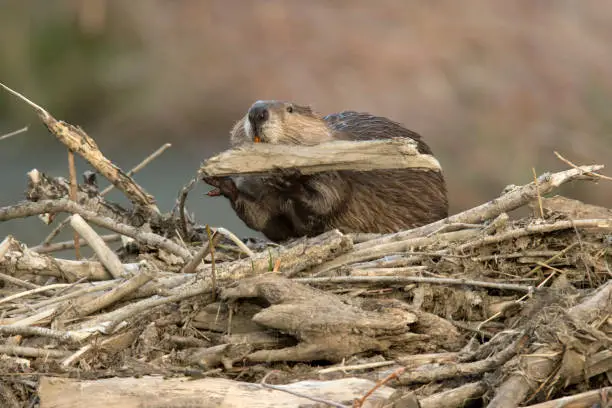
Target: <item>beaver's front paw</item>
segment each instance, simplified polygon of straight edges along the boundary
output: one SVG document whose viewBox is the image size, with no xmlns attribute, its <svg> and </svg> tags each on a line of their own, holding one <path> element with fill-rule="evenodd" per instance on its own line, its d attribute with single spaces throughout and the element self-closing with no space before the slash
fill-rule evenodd
<svg viewBox="0 0 612 408">
<path fill-rule="evenodd" d="M 301 186 L 303 176 L 299 169 L 275 168 L 271 176 L 265 178 L 265 182 L 267 185 L 275 189 L 285 192 L 291 191 L 297 189 Z"/>
<path fill-rule="evenodd" d="M 238 191 L 234 182 L 230 177 L 210 177 L 206 176 L 201 179 L 208 184 L 217 188 L 212 190 L 207 194 L 210 196 L 215 196 L 222 195 L 228 198 L 233 201 L 238 197 Z"/>
</svg>

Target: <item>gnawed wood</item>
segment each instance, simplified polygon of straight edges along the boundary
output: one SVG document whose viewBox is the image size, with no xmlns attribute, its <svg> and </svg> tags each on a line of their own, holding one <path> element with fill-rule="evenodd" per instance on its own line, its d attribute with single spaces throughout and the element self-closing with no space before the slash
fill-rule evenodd
<svg viewBox="0 0 612 408">
<path fill-rule="evenodd" d="M 367 141 L 335 141 L 312 146 L 276 145 L 259 143 L 228 150 L 207 160 L 201 167 L 199 172 L 202 176 L 217 177 L 245 174 L 253 175 L 267 173 L 278 168 L 298 168 L 303 174 L 307 174 L 335 170 L 354 170 L 365 171 L 387 169 L 419 168 L 433 170 L 441 170 L 441 166 L 434 156 L 419 153 L 415 142 L 409 139 L 398 138 L 385 140 Z"/>
</svg>

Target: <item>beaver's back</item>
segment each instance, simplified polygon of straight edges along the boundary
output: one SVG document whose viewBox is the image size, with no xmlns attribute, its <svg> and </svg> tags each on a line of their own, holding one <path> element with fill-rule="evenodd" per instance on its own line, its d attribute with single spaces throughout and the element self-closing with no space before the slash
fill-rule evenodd
<svg viewBox="0 0 612 408">
<path fill-rule="evenodd" d="M 333 185 L 348 192 L 345 205 L 329 217 L 323 229 L 337 228 L 344 232 L 361 232 L 388 233 L 415 227 L 439 220 L 448 216 L 448 201 L 444 177 L 441 172 L 428 169 L 411 169 L 404 169 L 363 171 L 340 171 L 315 175 L 309 184 L 327 185 L 327 189 Z M 397 137 L 406 137 L 416 141 L 418 151 L 423 154 L 433 154 L 432 150 L 421 138 L 419 134 L 409 130 L 398 123 L 383 117 L 352 111 L 347 111 L 325 116 L 324 119 L 333 131 L 336 139 L 353 140 L 366 140 L 385 139 Z"/>
</svg>

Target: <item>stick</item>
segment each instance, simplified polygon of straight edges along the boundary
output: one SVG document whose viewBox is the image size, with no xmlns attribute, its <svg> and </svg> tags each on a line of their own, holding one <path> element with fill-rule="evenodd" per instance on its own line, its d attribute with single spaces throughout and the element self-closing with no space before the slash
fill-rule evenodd
<svg viewBox="0 0 612 408">
<path fill-rule="evenodd" d="M 23 218 L 35 215 L 53 212 L 65 212 L 78 214 L 88 221 L 93 223 L 101 227 L 111 230 L 157 248 L 162 248 L 186 260 L 191 259 L 191 253 L 185 248 L 168 239 L 153 233 L 148 232 L 144 232 L 134 227 L 116 222 L 108 217 L 98 216 L 95 212 L 84 209 L 79 205 L 67 199 L 62 199 L 58 200 L 43 200 L 36 202 L 28 202 L 6 207 L 0 207 L 0 221 L 4 221 L 17 218 Z"/>
<path fill-rule="evenodd" d="M 7 335 L 14 335 L 37 336 L 46 337 L 58 340 L 62 342 L 78 343 L 92 334 L 90 333 L 86 333 L 70 331 L 63 331 L 33 326 L 17 326 L 5 325 L 0 327 L 0 333 Z"/>
<path fill-rule="evenodd" d="M 105 308 L 120 300 L 129 294 L 135 291 L 153 278 L 153 276 L 145 270 L 144 270 L 137 275 L 103 295 L 84 305 L 76 308 L 76 312 L 77 316 L 82 317 L 87 316 L 95 312 Z"/>
<path fill-rule="evenodd" d="M 64 241 L 51 244 L 43 244 L 35 246 L 29 249 L 40 254 L 44 254 L 74 248 L 74 241 Z M 108 234 L 100 236 L 103 241 L 107 243 L 119 241 L 121 239 L 121 235 L 117 234 Z M 79 243 L 81 247 L 88 246 L 88 242 L 81 238 L 79 239 Z M 70 220 L 70 216 L 66 219 Z"/>
<path fill-rule="evenodd" d="M 535 224 L 492 236 L 485 237 L 472 242 L 468 242 L 455 248 L 456 252 L 462 252 L 474 248 L 501 242 L 507 240 L 538 233 L 544 233 L 575 228 L 591 228 L 612 229 L 612 219 L 585 219 L 579 220 L 558 221 L 551 224 Z"/>
<path fill-rule="evenodd" d="M 536 171 L 534 167 L 532 167 L 533 177 L 534 177 L 534 181 L 536 188 L 537 197 L 539 206 L 540 214 L 541 218 L 544 218 L 544 212 L 542 202 L 541 194 L 540 194 Z"/>
<path fill-rule="evenodd" d="M 554 153 L 560 160 L 574 168 L 579 168 L 579 166 L 578 166 L 561 155 L 556 151 L 554 151 Z M 612 177 L 610 177 L 596 173 L 588 172 L 587 175 L 599 178 L 606 180 L 612 180 Z"/>
<path fill-rule="evenodd" d="M 357 370 L 362 370 L 374 368 L 384 367 L 397 364 L 397 362 L 393 361 L 384 361 L 380 362 L 376 362 L 360 364 L 352 365 L 341 365 L 333 367 L 322 369 L 317 372 L 319 374 L 325 374 L 340 371 L 344 372 L 348 371 Z"/>
<path fill-rule="evenodd" d="M 27 126 L 24 127 L 18 130 L 0 136 L 0 141 L 4 140 L 9 138 L 20 134 L 25 132 L 30 128 Z"/>
<path fill-rule="evenodd" d="M 3 280 L 11 283 L 15 285 L 29 289 L 35 289 L 39 288 L 39 286 L 35 284 L 22 280 L 6 274 L 2 273 L 0 273 L 0 280 Z"/>
<path fill-rule="evenodd" d="M 131 176 L 141 170 L 153 160 L 163 153 L 167 148 L 171 147 L 171 143 L 166 143 L 153 153 L 147 157 L 127 173 L 128 176 Z M 66 217 L 63 221 L 58 224 L 47 236 L 39 246 L 47 246 L 55 236 L 57 236 L 61 231 L 68 223 L 71 217 Z M 113 183 L 100 192 L 100 197 L 108 194 L 114 187 Z"/>
<path fill-rule="evenodd" d="M 460 363 L 443 365 L 438 367 L 425 370 L 410 371 L 400 376 L 399 382 L 404 385 L 418 383 L 427 383 L 446 379 L 485 373 L 503 365 L 526 346 L 527 336 L 522 334 L 508 346 L 492 356 L 483 360 L 469 363 Z"/>
<path fill-rule="evenodd" d="M 233 241 L 247 256 L 251 257 L 255 256 L 254 255 L 253 251 L 252 251 L 234 234 L 230 231 L 222 227 L 219 227 L 214 230 L 219 233 L 223 235 L 227 238 Z"/>
<path fill-rule="evenodd" d="M 163 145 L 144 159 L 134 167 L 126 173 L 129 177 L 137 173 L 158 157 L 166 150 L 172 146 L 171 143 L 166 143 Z M 100 193 L 101 196 L 104 196 L 114 189 L 115 185 L 111 184 L 104 189 Z"/>
<path fill-rule="evenodd" d="M 198 180 L 197 178 L 193 178 L 189 183 L 182 188 L 179 194 L 178 207 L 180 226 L 183 237 L 186 239 L 188 235 L 187 222 L 187 217 L 185 213 L 185 205 L 188 194 L 193 189 L 196 184 Z"/>
<path fill-rule="evenodd" d="M 211 259 L 211 279 L 213 302 L 216 300 L 217 286 L 216 273 L 215 250 L 215 246 L 213 238 L 213 233 L 212 233 L 209 225 L 207 223 L 206 229 L 208 240 L 209 245 L 208 246 L 210 251 Z"/>
<path fill-rule="evenodd" d="M 0 304 L 12 301 L 20 298 L 39 293 L 66 287 L 72 286 L 74 284 L 51 284 L 53 285 L 48 285 L 31 289 L 26 291 L 20 292 L 0 299 Z"/>
<path fill-rule="evenodd" d="M 400 367 L 390 374 L 381 380 L 377 382 L 375 386 L 370 389 L 363 397 L 358 400 L 354 400 L 353 407 L 358 408 L 362 407 L 366 399 L 370 396 L 379 388 L 391 380 L 397 378 L 404 373 L 405 369 L 404 367 Z"/>
<path fill-rule="evenodd" d="M 48 359 L 46 358 L 64 358 L 71 353 L 66 351 L 45 349 L 39 348 L 18 346 L 8 345 L 0 345 L 0 354 L 5 354 L 9 355 L 27 357 Z"/>
<path fill-rule="evenodd" d="M 77 199 L 77 183 L 76 168 L 74 158 L 74 154 L 72 150 L 68 150 L 68 161 L 69 173 L 70 185 L 69 198 L 76 203 Z M 75 259 L 80 261 L 80 249 L 79 240 L 80 242 L 78 231 L 75 230 L 73 236 L 74 245 L 75 249 Z"/>
<path fill-rule="evenodd" d="M 439 229 L 447 224 L 462 223 L 475 224 L 496 217 L 502 213 L 512 211 L 537 198 L 538 192 L 543 195 L 570 181 L 584 177 L 585 173 L 593 172 L 603 169 L 604 165 L 593 165 L 591 166 L 583 166 L 552 174 L 546 173 L 538 177 L 538 187 L 534 181 L 521 187 L 517 187 L 495 199 L 471 209 L 427 225 L 409 230 L 392 234 L 370 241 L 355 245 L 355 251 L 384 243 L 398 241 L 410 238 L 424 236 Z"/>
<path fill-rule="evenodd" d="M 462 285 L 478 287 L 493 288 L 503 290 L 507 290 L 530 293 L 534 291 L 533 287 L 521 285 L 493 282 L 477 281 L 462 279 L 423 277 L 403 276 L 343 276 L 339 277 L 303 278 L 295 278 L 294 281 L 302 283 L 311 284 L 342 283 L 372 283 L 395 284 L 418 283 L 427 283 L 445 285 Z"/>
<path fill-rule="evenodd" d="M 594 390 L 585 392 L 570 396 L 548 401 L 525 407 L 526 408 L 564 408 L 596 407 L 607 407 L 604 403 L 612 400 L 612 387 L 605 387 L 598 390 Z"/>
<path fill-rule="evenodd" d="M 210 253 L 210 248 L 211 242 L 210 240 L 205 243 L 203 243 L 202 247 L 198 251 L 191 259 L 181 270 L 180 274 L 189 274 L 195 272 L 197 267 L 208 253 Z M 216 233 L 213 233 L 212 242 L 215 243 L 219 240 L 220 235 Z"/>
<path fill-rule="evenodd" d="M 114 279 L 124 276 L 124 271 L 123 266 L 117 255 L 112 251 L 95 231 L 95 230 L 88 225 L 79 214 L 72 214 L 70 223 L 74 230 L 87 241 L 98 257 L 100 261 L 106 268 Z"/>
<path fill-rule="evenodd" d="M 125 174 L 122 170 L 106 158 L 99 150 L 94 140 L 90 137 L 81 129 L 63 121 L 56 120 L 50 113 L 21 94 L 13 90 L 0 82 L 1 87 L 34 108 L 41 120 L 55 137 L 69 149 L 80 155 L 113 184 L 127 196 L 134 204 L 139 205 L 150 210 L 155 213 L 159 213 L 159 209 L 155 206 L 155 200 L 140 186 L 130 177 Z"/>
<path fill-rule="evenodd" d="M 269 173 L 277 168 L 299 168 L 302 174 L 312 174 L 325 171 L 346 170 L 367 171 L 381 169 L 395 169 L 418 168 L 440 171 L 441 167 L 436 158 L 431 155 L 418 153 L 416 142 L 406 138 L 395 138 L 386 140 L 366 141 L 340 141 L 328 142 L 313 146 L 297 146 L 277 145 L 261 143 L 249 145 L 226 151 L 207 160 L 200 168 L 199 174 L 203 176 L 219 177 L 246 174 L 252 175 Z"/>
</svg>

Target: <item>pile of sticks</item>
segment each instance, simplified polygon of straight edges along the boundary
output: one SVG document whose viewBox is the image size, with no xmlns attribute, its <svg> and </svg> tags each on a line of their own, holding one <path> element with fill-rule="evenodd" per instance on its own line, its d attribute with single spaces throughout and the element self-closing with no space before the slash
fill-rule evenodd
<svg viewBox="0 0 612 408">
<path fill-rule="evenodd" d="M 186 213 L 185 200 L 197 177 L 179 192 L 176 209 L 163 214 L 149 194 L 130 177 L 141 167 L 125 173 L 106 158 L 83 130 L 53 118 L 47 111 L 11 90 L 33 107 L 50 131 L 69 150 L 70 179 L 52 178 L 37 170 L 30 171 L 27 201 L 0 209 L 0 221 L 35 216 L 50 224 L 61 213 L 69 214 L 39 246 L 29 248 L 12 235 L 0 241 L 0 339 L 0 400 L 7 408 L 40 401 L 40 406 L 139 406 L 155 395 L 159 404 L 210 406 L 369 406 L 460 407 L 470 400 L 478 406 L 503 407 L 528 406 L 604 406 L 612 398 L 612 295 L 610 242 L 612 211 L 561 197 L 545 198 L 562 184 L 578 180 L 602 180 L 601 165 L 575 166 L 562 172 L 545 174 L 522 186 L 510 186 L 496 199 L 429 225 L 388 235 L 344 234 L 336 230 L 279 245 L 268 243 L 247 244 L 222 227 L 199 226 Z M 383 143 L 345 142 L 297 149 L 260 145 L 229 151 L 205 162 L 198 175 L 255 174 L 274 170 L 265 156 L 275 154 L 274 166 L 313 172 L 347 168 L 374 169 L 391 162 L 400 167 L 440 166 L 434 159 L 419 155 L 410 143 L 394 140 Z M 72 154 L 77 153 L 132 201 L 129 210 L 105 200 L 91 172 L 78 184 Z M 68 224 L 76 234 L 71 242 L 52 243 L 57 231 Z M 536 215 L 512 221 L 508 213 L 528 204 Z M 52 255 L 58 250 L 76 250 L 73 260 Z M 83 247 L 91 247 L 92 257 L 82 258 Z M 92 226 L 113 232 L 102 236 Z M 248 168 L 242 168 L 244 154 L 249 156 Z M 402 158 L 390 162 L 389 153 Z"/>
</svg>

